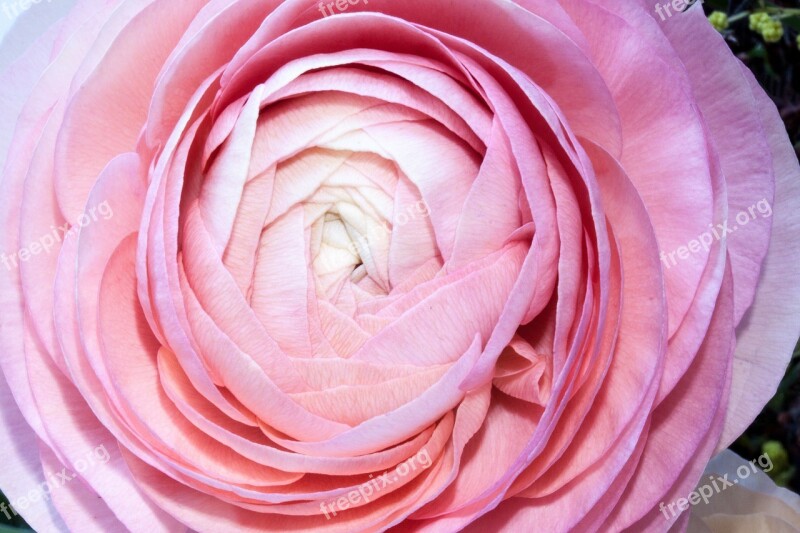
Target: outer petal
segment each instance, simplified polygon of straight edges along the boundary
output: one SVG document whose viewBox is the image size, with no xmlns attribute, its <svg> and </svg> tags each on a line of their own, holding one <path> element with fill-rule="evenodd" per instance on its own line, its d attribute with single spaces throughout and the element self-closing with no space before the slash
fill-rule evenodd
<svg viewBox="0 0 800 533">
<path fill-rule="evenodd" d="M 776 191 L 773 209 L 773 226 L 770 244 L 758 285 L 753 305 L 745 315 L 737 329 L 737 345 L 734 357 L 732 393 L 724 430 L 718 449 L 725 448 L 742 433 L 755 418 L 774 393 L 784 373 L 800 331 L 800 250 L 796 245 L 800 227 L 800 170 L 797 158 L 776 108 L 748 71 L 746 75 L 749 81 L 758 106 L 773 158 Z"/>
</svg>

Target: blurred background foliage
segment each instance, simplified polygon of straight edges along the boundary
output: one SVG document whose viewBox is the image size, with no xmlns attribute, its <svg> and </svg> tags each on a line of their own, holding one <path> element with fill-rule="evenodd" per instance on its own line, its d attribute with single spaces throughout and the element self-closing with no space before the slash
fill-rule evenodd
<svg viewBox="0 0 800 533">
<path fill-rule="evenodd" d="M 778 107 L 796 151 L 800 157 L 800 0 L 775 1 L 757 0 L 704 0 L 703 6 L 711 24 L 721 33 L 732 50 L 750 69 Z M 767 452 L 775 466 L 769 474 L 776 483 L 800 493 L 800 383 L 800 342 L 776 394 L 749 428 L 730 448 L 748 460 Z M 28 527 L 18 515 L 9 520 L 0 512 L 0 533 L 25 531 Z M 9 502 L 0 492 L 0 502 Z"/>
</svg>

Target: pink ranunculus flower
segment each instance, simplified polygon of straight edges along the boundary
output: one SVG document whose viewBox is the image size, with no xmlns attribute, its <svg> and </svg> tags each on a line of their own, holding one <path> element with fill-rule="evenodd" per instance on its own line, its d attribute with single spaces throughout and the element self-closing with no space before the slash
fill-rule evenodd
<svg viewBox="0 0 800 533">
<path fill-rule="evenodd" d="M 657 506 L 692 491 L 714 451 L 726 447 L 751 421 L 775 389 L 800 330 L 800 263 L 794 240 L 800 230 L 800 171 L 776 110 L 696 7 L 661 21 L 651 0 L 348 0 L 80 0 L 3 73 L 0 151 L 5 157 L 0 196 L 1 318 L 2 491 L 38 531 L 421 531 L 659 531 L 686 523 L 664 519 Z"/>
</svg>

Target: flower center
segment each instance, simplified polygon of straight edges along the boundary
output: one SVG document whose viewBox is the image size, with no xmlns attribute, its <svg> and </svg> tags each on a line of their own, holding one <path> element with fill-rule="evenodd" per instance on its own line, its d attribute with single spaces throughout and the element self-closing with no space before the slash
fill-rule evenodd
<svg viewBox="0 0 800 533">
<path fill-rule="evenodd" d="M 374 295 L 386 295 L 391 289 L 387 278 L 386 251 L 390 242 L 391 232 L 386 221 L 376 219 L 373 213 L 368 213 L 351 203 L 343 202 L 334 205 L 312 225 L 312 267 L 317 280 L 318 291 L 324 293 L 327 298 L 334 298 L 346 283 L 354 284 L 361 290 Z"/>
</svg>

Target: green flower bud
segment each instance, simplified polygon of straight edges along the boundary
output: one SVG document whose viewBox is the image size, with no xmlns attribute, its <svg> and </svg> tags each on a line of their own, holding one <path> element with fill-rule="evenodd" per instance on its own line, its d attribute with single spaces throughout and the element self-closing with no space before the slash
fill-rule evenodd
<svg viewBox="0 0 800 533">
<path fill-rule="evenodd" d="M 758 12 L 750 15 L 749 18 L 749 26 L 751 30 L 761 33 L 763 25 L 771 20 L 770 16 L 764 12 Z"/>
<path fill-rule="evenodd" d="M 776 20 L 772 20 L 762 28 L 761 32 L 763 36 L 765 42 L 770 43 L 774 43 L 780 41 L 784 34 L 783 26 L 781 22 Z"/>
<path fill-rule="evenodd" d="M 762 452 L 768 455 L 774 467 L 773 471 L 768 472 L 773 477 L 779 474 L 787 469 L 790 465 L 788 453 L 780 441 L 767 441 L 762 446 Z"/>
<path fill-rule="evenodd" d="M 709 15 L 708 20 L 717 31 L 721 32 L 728 28 L 729 24 L 727 14 L 721 11 L 714 11 Z"/>
</svg>

